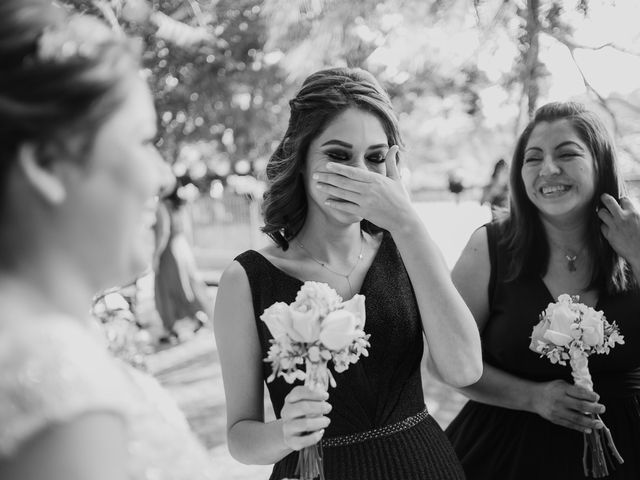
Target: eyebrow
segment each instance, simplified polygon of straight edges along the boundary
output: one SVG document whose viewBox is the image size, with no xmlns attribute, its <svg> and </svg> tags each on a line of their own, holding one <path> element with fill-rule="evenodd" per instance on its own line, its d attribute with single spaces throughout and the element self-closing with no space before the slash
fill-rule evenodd
<svg viewBox="0 0 640 480">
<path fill-rule="evenodd" d="M 585 151 L 584 150 L 581 145 L 580 146 L 577 142 L 571 141 L 566 141 L 561 143 L 554 148 L 554 150 L 557 150 L 563 147 L 568 146 L 573 146 L 578 147 L 581 151 Z M 526 153 L 532 150 L 538 151 L 542 152 L 542 149 L 538 147 L 530 147 L 524 152 Z"/>
<path fill-rule="evenodd" d="M 333 140 L 329 140 L 321 145 L 321 147 L 323 147 L 329 145 L 336 145 L 351 149 L 353 148 L 353 145 L 343 141 L 335 139 L 331 139 Z M 369 147 L 366 149 L 369 150 L 383 148 L 388 147 L 388 145 L 386 144 L 377 144 Z"/>
</svg>

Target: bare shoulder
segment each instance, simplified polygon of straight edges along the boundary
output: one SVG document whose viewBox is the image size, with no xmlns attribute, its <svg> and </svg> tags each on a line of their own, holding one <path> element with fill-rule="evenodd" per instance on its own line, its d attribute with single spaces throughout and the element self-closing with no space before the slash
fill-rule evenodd
<svg viewBox="0 0 640 480">
<path fill-rule="evenodd" d="M 491 266 L 489 256 L 489 248 L 486 227 L 481 227 L 473 233 L 455 265 L 451 274 L 453 282 L 472 313 L 481 330 L 484 325 L 489 314 L 489 303 L 488 290 L 491 272 Z"/>
<path fill-rule="evenodd" d="M 463 250 L 459 259 L 454 268 L 455 270 L 459 263 L 461 267 L 468 267 L 489 266 L 489 249 L 487 233 L 487 228 L 483 226 L 474 231 Z"/>
</svg>

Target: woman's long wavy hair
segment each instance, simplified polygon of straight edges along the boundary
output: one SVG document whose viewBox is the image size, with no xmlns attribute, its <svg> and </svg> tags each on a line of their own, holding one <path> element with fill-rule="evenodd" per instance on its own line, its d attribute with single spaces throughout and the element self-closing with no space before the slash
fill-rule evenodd
<svg viewBox="0 0 640 480">
<path fill-rule="evenodd" d="M 402 145 L 397 119 L 394 113 L 389 97 L 376 80 L 370 73 L 361 69 L 347 68 L 334 68 L 316 72 L 306 79 L 297 95 L 289 102 L 291 111 L 288 127 L 284 137 L 269 160 L 267 167 L 267 175 L 269 186 L 264 196 L 263 213 L 265 224 L 262 230 L 269 236 L 284 250 L 288 248 L 290 240 L 298 234 L 306 219 L 308 205 L 302 174 L 311 142 L 325 130 L 331 121 L 348 108 L 357 108 L 373 114 L 380 120 L 386 134 L 389 145 Z M 362 228 L 370 231 L 380 230 L 365 221 Z"/>
<path fill-rule="evenodd" d="M 507 277 L 508 282 L 527 275 L 544 275 L 548 268 L 550 252 L 549 244 L 537 209 L 527 196 L 521 173 L 527 144 L 534 128 L 541 123 L 547 123 L 563 120 L 568 120 L 580 138 L 588 147 L 594 162 L 595 178 L 595 192 L 588 209 L 589 215 L 586 236 L 586 252 L 593 259 L 590 282 L 587 288 L 612 293 L 627 291 L 635 282 L 627 262 L 616 253 L 601 233 L 601 222 L 596 213 L 602 193 L 607 193 L 616 198 L 625 195 L 625 187 L 618 170 L 614 142 L 612 136 L 599 118 L 581 104 L 572 102 L 556 102 L 542 106 L 520 136 L 513 157 L 510 175 L 510 188 L 511 192 L 510 213 L 504 221 L 505 234 L 502 238 L 502 242 L 512 254 Z"/>
</svg>

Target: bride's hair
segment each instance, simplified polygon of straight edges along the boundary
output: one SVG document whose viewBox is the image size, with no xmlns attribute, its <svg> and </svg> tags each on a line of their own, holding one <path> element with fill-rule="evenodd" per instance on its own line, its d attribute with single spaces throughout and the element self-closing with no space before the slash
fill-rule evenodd
<svg viewBox="0 0 640 480">
<path fill-rule="evenodd" d="M 29 142 L 35 145 L 43 163 L 63 157 L 81 161 L 81 157 L 90 148 L 97 129 L 119 106 L 125 95 L 124 79 L 138 72 L 140 63 L 140 50 L 138 44 L 113 30 L 95 17 L 71 13 L 47 0 L 1 0 L 0 5 L 0 63 L 2 71 L 0 78 L 0 192 L 5 190 L 4 186 L 20 145 Z M 0 207 L 5 202 L 0 197 Z"/>
<path fill-rule="evenodd" d="M 372 75 L 365 70 L 353 68 L 334 68 L 316 72 L 308 77 L 295 97 L 289 103 L 291 111 L 287 130 L 282 140 L 272 155 L 267 166 L 267 175 L 269 186 L 264 196 L 263 211 L 265 226 L 261 229 L 274 240 L 284 250 L 288 249 L 290 239 L 296 236 L 304 224 L 307 213 L 307 202 L 304 183 L 302 176 L 309 146 L 314 139 L 318 137 L 337 116 L 348 108 L 357 108 L 373 114 L 380 120 L 385 131 L 389 145 L 402 145 L 398 122 L 387 94 Z"/>
</svg>

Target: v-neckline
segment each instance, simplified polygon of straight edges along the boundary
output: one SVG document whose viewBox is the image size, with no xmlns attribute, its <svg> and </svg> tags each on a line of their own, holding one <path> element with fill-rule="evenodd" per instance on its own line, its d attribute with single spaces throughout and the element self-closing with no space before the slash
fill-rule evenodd
<svg viewBox="0 0 640 480">
<path fill-rule="evenodd" d="M 549 289 L 549 288 L 541 276 L 537 275 L 536 277 L 544 290 L 546 297 L 550 299 L 550 303 L 555 303 L 558 301 L 557 298 L 554 298 Z M 599 294 L 595 304 L 592 308 L 597 311 L 601 310 L 601 302 L 603 298 L 603 294 Z"/>
<path fill-rule="evenodd" d="M 378 261 L 381 252 L 387 241 L 387 237 L 391 234 L 387 232 L 383 232 L 382 239 L 373 259 L 366 272 L 360 289 L 353 295 L 362 294 L 369 282 L 370 272 Z M 273 269 L 277 271 L 280 274 L 296 282 L 301 285 L 310 280 L 302 280 L 299 278 L 288 273 L 273 263 L 262 254 L 255 250 L 251 250 L 254 252 Z"/>
</svg>

